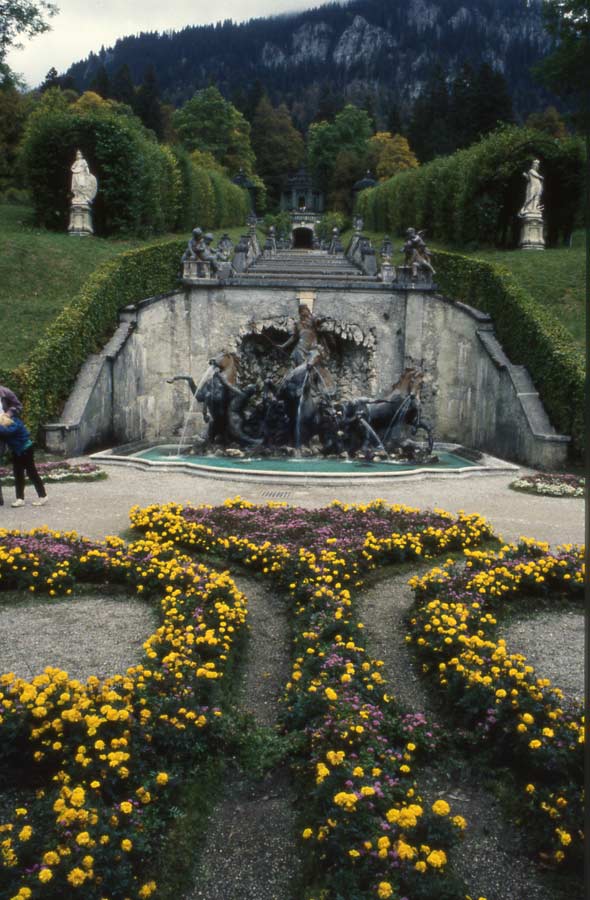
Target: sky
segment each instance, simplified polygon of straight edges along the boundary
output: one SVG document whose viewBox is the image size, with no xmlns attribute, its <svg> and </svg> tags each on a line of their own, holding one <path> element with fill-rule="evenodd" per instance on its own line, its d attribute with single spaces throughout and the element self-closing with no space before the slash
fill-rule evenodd
<svg viewBox="0 0 590 900">
<path fill-rule="evenodd" d="M 23 77 L 29 87 L 36 87 L 43 79 L 53 65 L 61 74 L 72 63 L 84 58 L 92 51 L 113 45 L 118 38 L 143 31 L 156 31 L 177 30 L 189 25 L 207 24 L 228 19 L 243 21 L 251 18 L 299 11 L 324 5 L 331 0 L 220 0 L 210 3 L 199 0 L 172 0 L 168 3 L 163 0 L 54 0 L 60 12 L 50 20 L 51 31 L 24 41 L 22 50 L 11 50 L 7 58 L 8 65 Z"/>
</svg>

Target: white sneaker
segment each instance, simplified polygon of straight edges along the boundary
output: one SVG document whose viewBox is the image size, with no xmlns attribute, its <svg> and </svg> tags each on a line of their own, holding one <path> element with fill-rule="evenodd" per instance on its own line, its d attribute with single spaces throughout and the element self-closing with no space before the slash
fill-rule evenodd
<svg viewBox="0 0 590 900">
<path fill-rule="evenodd" d="M 48 501 L 48 497 L 46 496 L 44 497 L 40 497 L 32 502 L 32 506 L 36 507 L 40 507 L 45 505 Z"/>
<path fill-rule="evenodd" d="M 23 507 L 25 506 L 25 502 L 24 500 L 19 498 L 14 501 L 11 505 L 14 508 L 18 508 Z"/>
</svg>

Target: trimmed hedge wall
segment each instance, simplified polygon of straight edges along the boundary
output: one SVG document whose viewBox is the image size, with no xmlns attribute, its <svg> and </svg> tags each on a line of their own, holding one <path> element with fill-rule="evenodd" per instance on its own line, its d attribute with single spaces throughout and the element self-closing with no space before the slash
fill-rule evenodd
<svg viewBox="0 0 590 900">
<path fill-rule="evenodd" d="M 569 137 L 559 140 L 531 129 L 508 126 L 499 129 L 472 146 L 446 157 L 439 158 L 419 168 L 402 172 L 374 188 L 362 192 L 357 201 L 357 211 L 364 219 L 367 229 L 401 235 L 409 225 L 428 230 L 428 236 L 456 246 L 491 244 L 501 247 L 516 246 L 520 234 L 519 211 L 526 195 L 523 172 L 528 170 L 533 157 L 540 157 L 544 184 L 544 200 L 548 244 L 554 245 L 568 238 L 575 224 L 581 200 L 584 175 L 584 145 L 580 138 Z"/>
<path fill-rule="evenodd" d="M 548 312 L 538 305 L 531 296 L 518 285 L 510 272 L 502 267 L 483 261 L 444 251 L 435 251 L 433 255 L 437 272 L 437 281 L 442 292 L 454 299 L 462 301 L 493 316 L 497 334 L 512 363 L 525 365 L 534 381 L 553 425 L 559 431 L 572 437 L 571 452 L 574 458 L 581 458 L 584 452 L 585 438 L 584 420 L 585 388 L 585 370 L 583 356 L 564 327 Z"/>
<path fill-rule="evenodd" d="M 98 191 L 93 207 L 93 225 L 97 235 L 132 234 L 151 236 L 173 231 L 177 228 L 191 229 L 197 225 L 207 228 L 222 228 L 245 223 L 250 207 L 248 193 L 232 183 L 228 176 L 197 167 L 183 148 L 158 143 L 153 134 L 144 128 L 138 119 L 107 102 L 101 101 L 100 105 L 80 109 L 79 102 L 69 107 L 59 91 L 49 92 L 43 106 L 31 115 L 21 147 L 21 163 L 30 188 L 37 223 L 53 230 L 65 231 L 69 222 L 71 167 L 76 149 L 81 149 L 98 181 Z"/>
<path fill-rule="evenodd" d="M 185 240 L 172 240 L 126 252 L 100 266 L 89 278 L 84 287 L 69 306 L 65 308 L 47 330 L 31 354 L 27 362 L 12 373 L 0 372 L 0 382 L 12 387 L 25 402 L 27 424 L 33 434 L 37 434 L 41 424 L 58 417 L 64 404 L 72 389 L 79 370 L 90 354 L 99 351 L 116 327 L 118 312 L 127 305 L 157 294 L 171 291 L 177 286 L 181 255 L 186 245 Z"/>
</svg>

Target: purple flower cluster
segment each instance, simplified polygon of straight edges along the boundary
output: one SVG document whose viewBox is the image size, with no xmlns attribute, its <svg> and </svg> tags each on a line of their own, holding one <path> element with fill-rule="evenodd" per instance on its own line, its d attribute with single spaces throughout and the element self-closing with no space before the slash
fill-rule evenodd
<svg viewBox="0 0 590 900">
<path fill-rule="evenodd" d="M 187 521 L 203 525 L 211 529 L 217 538 L 232 534 L 260 545 L 268 541 L 274 544 L 282 543 L 291 554 L 302 548 L 316 552 L 326 547 L 328 540 L 334 544 L 334 548 L 343 551 L 357 551 L 361 549 L 369 531 L 377 538 L 388 537 L 394 532 L 421 531 L 429 527 L 437 528 L 448 527 L 449 519 L 432 512 L 395 511 L 385 505 L 380 507 L 346 509 L 340 506 L 334 506 L 322 509 L 307 509 L 299 507 L 269 507 L 265 506 L 247 507 L 184 508 L 183 515 Z"/>
</svg>

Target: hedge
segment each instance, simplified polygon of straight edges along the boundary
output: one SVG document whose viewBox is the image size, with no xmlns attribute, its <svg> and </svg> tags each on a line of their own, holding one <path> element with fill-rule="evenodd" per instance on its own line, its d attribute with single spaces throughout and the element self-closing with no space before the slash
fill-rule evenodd
<svg viewBox="0 0 590 900">
<path fill-rule="evenodd" d="M 90 354 L 99 351 L 116 327 L 119 311 L 127 305 L 147 297 L 173 290 L 177 284 L 181 255 L 187 243 L 182 240 L 173 240 L 122 253 L 118 257 L 103 264 L 91 275 L 81 291 L 48 328 L 25 364 L 12 372 L 0 372 L 0 382 L 13 388 L 25 402 L 27 424 L 35 435 L 41 424 L 59 416 L 64 404 L 72 389 L 79 370 Z"/>
<path fill-rule="evenodd" d="M 160 144 L 137 118 L 104 101 L 81 108 L 78 102 L 69 107 L 60 91 L 49 92 L 45 101 L 30 117 L 21 148 L 21 161 L 31 192 L 37 224 L 65 232 L 69 219 L 71 167 L 77 148 L 81 150 L 98 181 L 98 192 L 93 205 L 93 225 L 97 235 L 132 234 L 150 236 L 199 225 L 206 228 L 227 227 L 244 223 L 250 207 L 247 192 L 233 184 L 226 175 L 197 167 L 183 149 Z"/>
<path fill-rule="evenodd" d="M 550 313 L 538 305 L 532 297 L 518 285 L 510 272 L 500 266 L 454 253 L 437 250 L 433 255 L 440 289 L 448 296 L 488 313 L 493 317 L 497 334 L 512 363 L 525 365 L 530 372 L 551 420 L 558 431 L 572 437 L 571 451 L 574 458 L 581 458 L 584 452 L 585 436 L 584 422 L 585 374 L 584 359 L 568 332 Z"/>
<path fill-rule="evenodd" d="M 367 229 L 401 235 L 409 225 L 427 230 L 430 237 L 455 245 L 492 244 L 503 247 L 517 245 L 521 225 L 518 214 L 524 200 L 525 182 L 523 175 L 534 157 L 540 158 L 544 184 L 544 201 L 548 245 L 554 245 L 568 238 L 575 224 L 583 191 L 584 147 L 581 139 L 572 137 L 559 140 L 528 128 L 504 126 L 470 147 L 416 169 L 404 171 L 374 188 L 362 192 L 357 201 L 357 212 L 364 218 Z"/>
</svg>

